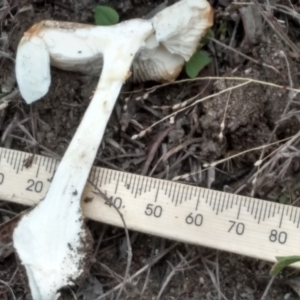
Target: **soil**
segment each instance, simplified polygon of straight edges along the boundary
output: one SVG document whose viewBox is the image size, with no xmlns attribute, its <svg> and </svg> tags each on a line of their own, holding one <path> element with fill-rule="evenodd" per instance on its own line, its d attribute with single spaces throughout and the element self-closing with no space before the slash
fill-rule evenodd
<svg viewBox="0 0 300 300">
<path fill-rule="evenodd" d="M 186 183 L 250 196 L 254 192 L 255 197 L 278 202 L 284 194 L 288 204 L 297 205 L 297 192 L 300 172 L 299 155 L 292 160 L 283 173 L 278 171 L 287 162 L 283 159 L 276 162 L 276 168 L 260 174 L 254 190 L 251 177 L 257 170 L 253 164 L 260 158 L 262 150 L 251 151 L 217 166 L 213 178 L 207 171 L 199 173 L 201 166 L 238 153 L 292 136 L 299 131 L 299 96 L 293 95 L 285 88 L 280 89 L 257 82 L 262 81 L 282 86 L 299 86 L 300 73 L 299 56 L 276 31 L 263 21 L 257 30 L 260 34 L 250 37 L 249 24 L 240 15 L 239 5 L 222 0 L 211 2 L 215 9 L 214 38 L 238 51 L 238 53 L 210 41 L 203 48 L 212 56 L 212 63 L 200 73 L 200 77 L 210 76 L 252 78 L 252 82 L 239 88 L 234 87 L 244 81 L 222 79 L 214 80 L 187 81 L 152 89 L 157 83 L 134 84 L 129 82 L 124 87 L 107 128 L 104 139 L 98 153 L 95 165 L 166 179 L 198 172 L 198 174 L 182 177 Z M 180 243 L 147 272 L 136 277 L 134 281 L 127 285 L 119 299 L 156 299 L 164 283 L 172 271 L 176 271 L 159 299 L 213 300 L 218 299 L 261 299 L 270 279 L 270 263 L 201 247 Z M 51 86 L 47 95 L 32 106 L 27 106 L 18 94 L 13 97 L 6 108 L 0 110 L 0 130 L 2 147 L 14 149 L 58 158 L 62 157 L 79 124 L 98 81 L 98 77 L 63 71 L 53 68 Z M 136 0 L 33 1 L 23 0 L 10 0 L 0 8 L 0 70 L 0 97 L 11 93 L 16 86 L 13 58 L 23 32 L 39 20 L 50 19 L 88 23 L 94 23 L 93 12 L 97 4 L 108 5 L 118 11 L 121 21 L 135 17 L 143 17 L 164 1 Z M 86 279 L 71 289 L 67 288 L 62 291 L 61 299 L 95 299 L 121 282 L 126 268 L 126 242 L 123 230 L 88 221 L 88 226 L 95 241 L 94 250 L 99 239 L 103 239 Z M 0 299 L 31 299 L 25 275 L 15 257 L 11 243 L 0 245 Z M 174 242 L 130 231 L 133 253 L 133 260 L 130 271 L 131 276 L 149 262 L 154 255 L 171 246 Z M 295 287 L 300 284 L 297 280 L 298 272 L 288 268 L 274 282 L 263 300 L 300 299 Z M 134 141 L 131 137 L 171 113 L 173 107 L 199 94 L 198 99 L 231 88 L 231 90 L 202 102 L 176 115 L 173 125 L 168 120 L 160 123 L 142 137 Z M 299 45 L 299 18 L 275 10 L 273 19 L 278 23 L 294 45 Z M 0 201 L 0 223 L 9 220 L 13 214 L 21 212 L 25 207 Z M 159 146 L 150 165 L 146 165 L 147 156 L 151 148 L 166 130 L 170 130 Z M 276 5 L 290 6 L 299 16 L 300 6 L 294 1 L 277 1 Z M 177 267 L 183 256 L 192 261 L 188 268 Z M 169 151 L 168 171 L 164 162 L 157 164 L 162 155 Z M 265 156 L 274 152 L 281 143 L 265 148 Z M 19 121 L 30 134 L 34 142 L 17 125 Z M 178 79 L 187 79 L 184 70 Z M 116 299 L 116 292 L 105 299 Z M 295 149 L 299 150 L 299 144 L 295 143 Z"/>
</svg>

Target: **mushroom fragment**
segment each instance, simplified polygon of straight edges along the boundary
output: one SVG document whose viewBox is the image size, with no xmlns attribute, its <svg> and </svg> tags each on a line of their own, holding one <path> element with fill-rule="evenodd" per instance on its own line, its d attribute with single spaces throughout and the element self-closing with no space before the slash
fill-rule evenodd
<svg viewBox="0 0 300 300">
<path fill-rule="evenodd" d="M 16 61 L 16 74 L 21 94 L 27 103 L 31 103 L 46 95 L 51 82 L 50 64 L 65 70 L 91 72 L 100 69 L 103 60 L 103 67 L 100 79 L 90 104 L 55 174 L 45 199 L 38 204 L 36 208 L 24 216 L 18 224 L 13 234 L 14 246 L 26 270 L 32 295 L 34 300 L 51 300 L 60 288 L 66 285 L 72 285 L 74 280 L 81 276 L 87 259 L 87 252 L 89 236 L 85 228 L 80 205 L 80 199 L 108 121 L 124 81 L 129 77 L 131 66 L 137 80 L 145 80 L 149 79 L 163 81 L 174 80 L 179 73 L 183 64 L 194 52 L 200 39 L 212 24 L 212 9 L 206 0 L 183 0 L 165 9 L 150 20 L 135 19 L 112 26 L 105 27 L 52 21 L 44 21 L 33 26 L 27 31 L 19 44 Z M 179 18 L 175 22 L 174 14 Z M 186 45 L 180 45 L 185 40 Z M 206 22 L 207 26 L 202 25 Z"/>
</svg>

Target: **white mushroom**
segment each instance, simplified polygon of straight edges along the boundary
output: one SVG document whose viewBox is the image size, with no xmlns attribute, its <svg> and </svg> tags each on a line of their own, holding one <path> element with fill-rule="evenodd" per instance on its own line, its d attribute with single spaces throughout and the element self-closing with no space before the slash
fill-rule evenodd
<svg viewBox="0 0 300 300">
<path fill-rule="evenodd" d="M 162 81 L 174 80 L 179 73 L 184 62 L 193 54 L 201 37 L 212 24 L 212 10 L 206 0 L 183 0 L 159 13 L 151 20 L 135 19 L 112 26 L 106 27 L 51 21 L 44 21 L 33 26 L 27 31 L 19 44 L 16 61 L 16 74 L 21 94 L 27 103 L 31 103 L 46 95 L 51 82 L 50 71 L 50 64 L 66 70 L 81 71 L 100 69 L 102 58 L 104 63 L 100 80 L 90 104 L 56 172 L 46 197 L 34 209 L 21 219 L 14 232 L 13 239 L 15 248 L 23 265 L 25 266 L 32 295 L 34 300 L 51 300 L 61 287 L 72 284 L 82 273 L 87 259 L 86 247 L 89 247 L 88 234 L 85 228 L 80 205 L 80 199 L 109 118 L 123 83 L 130 75 L 130 69 L 134 58 L 133 70 L 136 79 L 142 80 L 151 79 Z M 202 17 L 206 19 L 207 27 L 203 25 Z"/>
</svg>

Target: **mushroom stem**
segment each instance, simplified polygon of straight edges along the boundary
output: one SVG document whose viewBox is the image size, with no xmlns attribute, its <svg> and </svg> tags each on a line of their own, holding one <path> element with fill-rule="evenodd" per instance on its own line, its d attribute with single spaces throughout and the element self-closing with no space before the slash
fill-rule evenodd
<svg viewBox="0 0 300 300">
<path fill-rule="evenodd" d="M 90 104 L 55 174 L 51 185 L 45 199 L 38 204 L 36 208 L 23 217 L 16 227 L 13 237 L 15 248 L 26 270 L 32 295 L 34 300 L 52 300 L 58 290 L 65 285 L 71 285 L 82 273 L 88 258 L 86 251 L 88 247 L 88 233 L 85 229 L 83 217 L 80 205 L 80 199 L 108 121 L 122 86 L 124 82 L 130 73 L 130 67 L 136 53 L 153 30 L 152 25 L 149 21 L 137 20 L 132 20 L 110 28 L 102 28 L 94 42 L 98 43 L 104 58 L 104 64 L 100 80 Z"/>
</svg>

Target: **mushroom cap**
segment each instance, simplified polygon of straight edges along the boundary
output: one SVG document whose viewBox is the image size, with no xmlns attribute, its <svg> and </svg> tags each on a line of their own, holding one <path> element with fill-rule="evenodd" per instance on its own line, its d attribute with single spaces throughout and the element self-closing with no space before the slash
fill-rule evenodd
<svg viewBox="0 0 300 300">
<path fill-rule="evenodd" d="M 213 10 L 207 0 L 182 0 L 163 10 L 154 17 L 152 21 L 157 41 L 165 46 L 168 51 L 173 54 L 177 54 L 183 57 L 187 62 L 195 51 L 201 38 L 205 35 L 207 31 L 213 24 Z"/>
<path fill-rule="evenodd" d="M 147 39 L 146 44 L 137 54 L 132 66 L 133 80 L 138 81 L 154 80 L 163 82 L 175 80 L 181 71 L 185 61 L 189 60 L 196 50 L 202 37 L 206 34 L 207 30 L 213 25 L 213 11 L 209 3 L 205 0 L 182 0 L 166 8 L 153 17 L 152 22 L 155 32 Z"/>
</svg>

